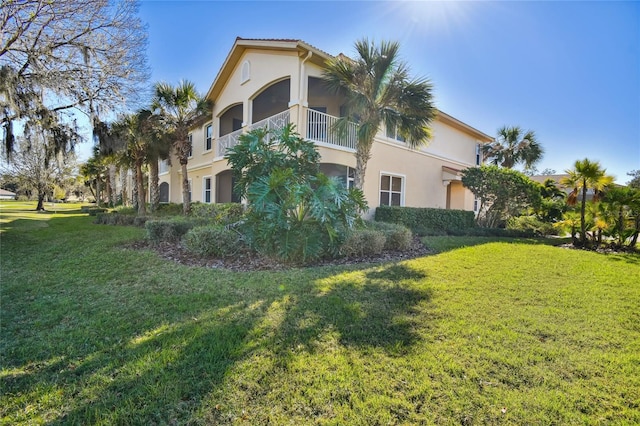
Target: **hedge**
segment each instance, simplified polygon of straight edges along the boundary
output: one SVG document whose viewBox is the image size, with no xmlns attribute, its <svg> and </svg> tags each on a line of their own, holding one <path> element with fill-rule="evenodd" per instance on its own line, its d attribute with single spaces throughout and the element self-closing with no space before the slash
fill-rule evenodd
<svg viewBox="0 0 640 426">
<path fill-rule="evenodd" d="M 193 217 L 210 219 L 214 222 L 212 223 L 225 225 L 237 222 L 241 219 L 244 213 L 244 205 L 237 203 L 217 203 L 213 204 L 199 203 L 193 203 L 191 206 L 191 214 Z"/>
<path fill-rule="evenodd" d="M 147 220 L 145 226 L 147 233 L 147 237 L 153 244 L 157 244 L 161 242 L 174 242 L 178 241 L 192 228 L 197 225 L 193 222 L 184 220 Z"/>
<path fill-rule="evenodd" d="M 396 223 L 401 224 L 407 227 L 417 234 L 422 235 L 435 231 L 444 231 L 448 232 L 465 230 L 475 227 L 475 219 L 474 212 L 470 211 L 429 208 L 419 208 L 392 206 L 381 206 L 376 209 L 375 216 L 376 221 Z"/>
<path fill-rule="evenodd" d="M 228 257 L 233 255 L 245 247 L 240 235 L 237 231 L 220 226 L 211 225 L 207 226 L 198 226 L 191 229 L 186 233 L 182 239 L 183 246 L 190 252 L 200 256 Z"/>
</svg>

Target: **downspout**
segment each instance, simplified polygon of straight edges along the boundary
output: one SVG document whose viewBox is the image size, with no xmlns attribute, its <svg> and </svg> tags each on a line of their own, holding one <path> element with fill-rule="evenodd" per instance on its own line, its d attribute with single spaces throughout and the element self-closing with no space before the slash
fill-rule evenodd
<svg viewBox="0 0 640 426">
<path fill-rule="evenodd" d="M 305 58 L 303 60 L 300 65 L 300 74 L 299 72 L 300 77 L 299 92 L 300 95 L 297 122 L 299 124 L 302 122 L 303 114 L 302 108 L 306 103 L 308 108 L 307 94 L 304 92 L 305 86 L 305 81 L 304 64 L 310 59 L 312 55 L 312 51 L 309 51 Z"/>
</svg>

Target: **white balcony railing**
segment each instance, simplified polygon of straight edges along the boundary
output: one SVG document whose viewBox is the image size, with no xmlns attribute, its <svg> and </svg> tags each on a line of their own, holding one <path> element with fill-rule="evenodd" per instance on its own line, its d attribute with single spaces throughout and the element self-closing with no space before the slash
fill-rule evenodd
<svg viewBox="0 0 640 426">
<path fill-rule="evenodd" d="M 307 115 L 307 131 L 306 138 L 312 141 L 334 145 L 353 150 L 356 150 L 357 138 L 357 126 L 354 122 L 348 124 L 346 135 L 341 135 L 334 128 L 335 123 L 339 118 L 314 110 L 308 110 Z M 246 132 L 259 128 L 265 128 L 268 130 L 274 130 L 282 128 L 290 122 L 290 111 L 287 110 L 254 123 L 246 127 Z M 235 146 L 245 129 L 240 129 L 218 138 L 217 143 L 217 153 L 218 157 L 222 157 L 226 154 L 227 150 Z"/>
<path fill-rule="evenodd" d="M 355 150 L 357 142 L 357 125 L 354 123 L 348 123 L 346 134 L 342 135 L 334 128 L 336 122 L 338 118 L 321 112 L 309 109 L 307 112 L 307 139 L 317 142 L 325 143 Z"/>
<path fill-rule="evenodd" d="M 217 156 L 222 157 L 226 155 L 226 151 L 231 148 L 237 144 L 240 136 L 244 130 L 240 129 L 220 137 L 217 141 Z"/>
<path fill-rule="evenodd" d="M 269 117 L 252 124 L 248 127 L 248 131 L 250 131 L 259 128 L 265 128 L 268 130 L 274 130 L 284 128 L 290 121 L 290 114 L 289 110 L 287 110 Z"/>
</svg>

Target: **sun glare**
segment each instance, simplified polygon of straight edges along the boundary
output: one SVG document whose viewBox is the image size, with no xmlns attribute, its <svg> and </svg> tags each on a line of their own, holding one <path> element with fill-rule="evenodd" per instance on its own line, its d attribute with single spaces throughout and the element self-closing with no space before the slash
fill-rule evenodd
<svg viewBox="0 0 640 426">
<path fill-rule="evenodd" d="M 390 2 L 390 6 L 393 12 L 404 19 L 407 31 L 415 32 L 445 34 L 449 34 L 459 30 L 468 24 L 468 16 L 473 3 L 469 2 L 447 1 L 406 1 L 402 0 Z"/>
</svg>

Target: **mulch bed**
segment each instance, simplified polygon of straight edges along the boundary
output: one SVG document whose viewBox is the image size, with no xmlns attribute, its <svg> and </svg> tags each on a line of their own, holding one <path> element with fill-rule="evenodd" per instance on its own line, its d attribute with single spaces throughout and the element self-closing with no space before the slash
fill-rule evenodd
<svg viewBox="0 0 640 426">
<path fill-rule="evenodd" d="M 180 243 L 174 243 L 164 242 L 155 246 L 145 239 L 128 245 L 127 248 L 138 250 L 153 250 L 161 257 L 184 265 L 223 269 L 240 272 L 270 270 L 280 270 L 289 269 L 295 266 L 280 262 L 274 259 L 251 252 L 242 252 L 226 259 L 214 258 L 205 258 L 194 255 L 185 250 Z M 432 253 L 422 243 L 419 238 L 415 237 L 412 245 L 407 251 L 389 251 L 373 256 L 353 257 L 324 260 L 305 265 L 306 267 L 319 266 L 364 264 L 400 261 L 424 256 Z"/>
</svg>

